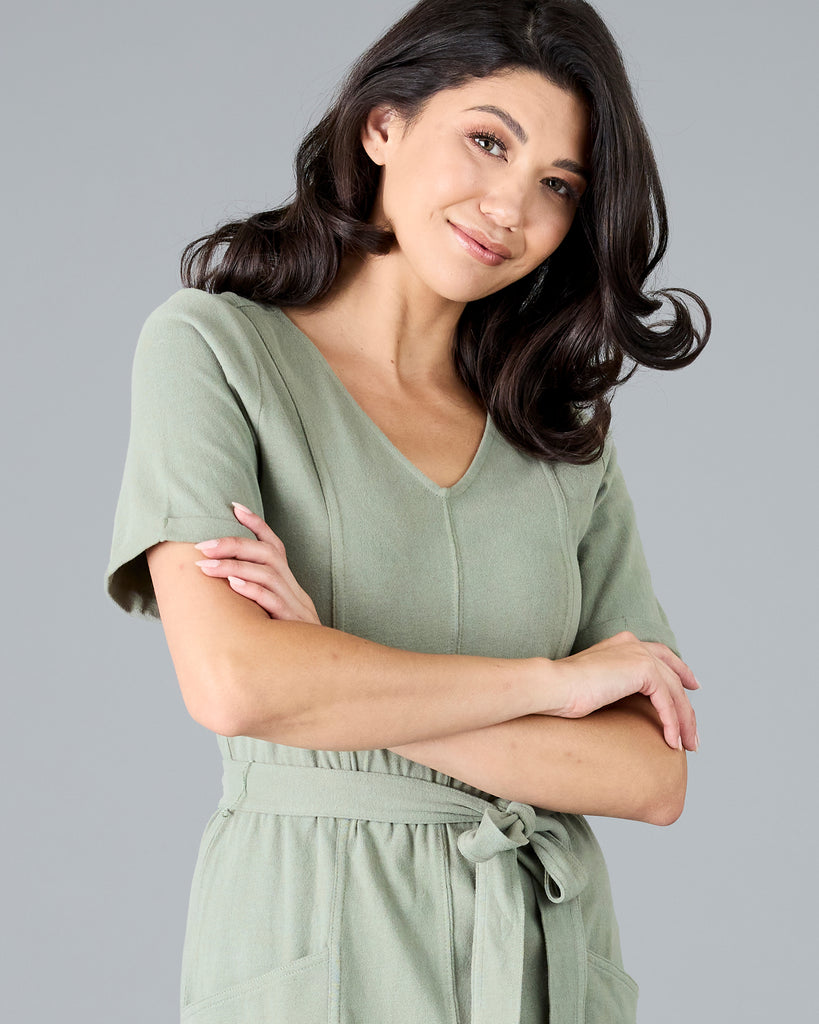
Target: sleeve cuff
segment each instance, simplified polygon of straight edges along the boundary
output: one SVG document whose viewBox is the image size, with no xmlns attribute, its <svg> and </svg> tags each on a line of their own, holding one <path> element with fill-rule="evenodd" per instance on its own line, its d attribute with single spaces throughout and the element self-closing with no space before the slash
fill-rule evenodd
<svg viewBox="0 0 819 1024">
<path fill-rule="evenodd" d="M 148 548 L 162 541 L 176 541 L 193 543 L 229 536 L 256 537 L 251 531 L 240 524 L 235 518 L 207 516 L 158 517 L 152 520 L 141 519 L 139 529 L 121 541 L 116 552 L 112 552 L 106 574 L 106 589 L 109 596 L 126 612 L 152 619 L 159 619 L 159 612 L 145 554 Z"/>
<path fill-rule="evenodd" d="M 657 620 L 619 617 L 590 624 L 577 634 L 572 649 L 572 653 L 587 649 L 595 644 L 611 637 L 620 632 L 627 631 L 631 632 L 641 641 L 662 643 L 669 647 L 678 657 L 682 657 L 678 648 L 676 638 L 670 627 Z"/>
</svg>

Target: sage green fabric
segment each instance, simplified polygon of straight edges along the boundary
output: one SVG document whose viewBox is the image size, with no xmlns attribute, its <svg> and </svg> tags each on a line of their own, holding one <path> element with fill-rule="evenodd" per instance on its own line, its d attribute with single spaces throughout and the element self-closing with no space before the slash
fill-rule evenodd
<svg viewBox="0 0 819 1024">
<path fill-rule="evenodd" d="M 284 542 L 294 574 L 313 599 L 323 624 L 409 650 L 513 657 L 566 655 L 622 630 L 677 647 L 653 589 L 613 444 L 589 467 L 545 463 L 514 450 L 488 419 L 480 447 L 466 474 L 451 488 L 438 487 L 406 459 L 356 404 L 315 346 L 279 311 L 233 295 L 180 290 L 147 319 L 134 359 L 131 432 L 107 576 L 109 595 L 130 613 L 158 616 L 144 551 L 159 540 L 195 541 L 247 533 L 232 516 L 230 501 L 238 501 L 263 515 Z M 634 1024 L 637 985 L 624 972 L 603 857 L 585 818 L 509 802 L 386 750 L 313 751 L 244 737 L 217 737 L 226 768 L 223 800 L 206 827 L 194 873 L 183 961 L 182 1020 L 200 1024 L 383 1024 Z"/>
</svg>

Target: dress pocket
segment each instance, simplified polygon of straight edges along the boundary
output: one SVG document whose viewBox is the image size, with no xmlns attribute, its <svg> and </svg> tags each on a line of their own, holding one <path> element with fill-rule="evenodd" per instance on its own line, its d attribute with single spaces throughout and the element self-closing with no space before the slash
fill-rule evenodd
<svg viewBox="0 0 819 1024">
<path fill-rule="evenodd" d="M 230 820 L 220 809 L 212 814 L 206 825 L 202 835 L 192 878 L 182 959 L 182 982 L 181 993 L 184 1004 L 188 998 L 189 979 L 192 966 L 200 960 L 198 920 L 201 916 L 204 899 L 202 884 L 213 851 L 221 834 L 226 828 Z"/>
<path fill-rule="evenodd" d="M 185 1007 L 181 1016 L 181 1024 L 310 1024 L 326 1024 L 328 1018 L 329 948 L 277 967 Z"/>
<path fill-rule="evenodd" d="M 636 1024 L 638 985 L 631 977 L 616 964 L 588 949 L 587 953 L 588 977 L 585 1024 Z"/>
</svg>

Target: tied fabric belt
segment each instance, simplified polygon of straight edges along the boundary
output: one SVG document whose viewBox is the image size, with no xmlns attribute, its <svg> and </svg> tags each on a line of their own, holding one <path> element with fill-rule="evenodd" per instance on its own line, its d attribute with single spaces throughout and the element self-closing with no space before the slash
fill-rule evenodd
<svg viewBox="0 0 819 1024">
<path fill-rule="evenodd" d="M 219 805 L 225 815 L 237 810 L 300 816 L 358 819 L 403 824 L 476 823 L 457 837 L 459 852 L 475 864 L 476 887 L 471 976 L 472 1024 L 519 1024 L 523 972 L 525 904 L 516 849 L 529 844 L 543 868 L 543 885 L 535 887 L 546 941 L 550 1019 L 561 1024 L 583 1024 L 585 1019 L 586 949 L 578 895 L 587 882 L 586 868 L 570 849 L 568 831 L 558 817 L 526 804 L 499 798 L 491 802 L 446 785 L 393 774 L 226 760 L 223 764 L 224 795 Z"/>
</svg>

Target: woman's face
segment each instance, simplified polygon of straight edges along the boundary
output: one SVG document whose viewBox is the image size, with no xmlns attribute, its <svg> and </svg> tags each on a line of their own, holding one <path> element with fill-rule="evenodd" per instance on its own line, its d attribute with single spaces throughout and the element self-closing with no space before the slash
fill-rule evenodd
<svg viewBox="0 0 819 1024">
<path fill-rule="evenodd" d="M 587 108 L 580 99 L 530 70 L 516 70 L 473 80 L 460 87 L 435 93 L 410 124 L 386 108 L 377 108 L 370 115 L 361 140 L 372 159 L 383 167 L 372 222 L 391 227 L 397 239 L 394 255 L 404 262 L 406 271 L 444 299 L 463 303 L 489 295 L 530 273 L 552 253 L 568 233 L 587 180 L 589 136 Z"/>
</svg>

